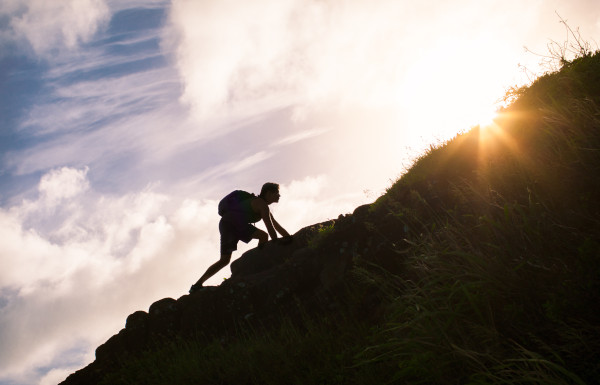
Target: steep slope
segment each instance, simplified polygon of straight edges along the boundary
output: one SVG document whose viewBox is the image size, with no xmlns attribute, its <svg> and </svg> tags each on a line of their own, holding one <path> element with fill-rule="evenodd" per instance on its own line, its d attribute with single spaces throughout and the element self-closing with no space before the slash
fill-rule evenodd
<svg viewBox="0 0 600 385">
<path fill-rule="evenodd" d="M 586 54 L 513 94 L 515 99 L 490 129 L 475 128 L 426 153 L 377 201 L 337 220 L 301 229 L 291 246 L 270 244 L 262 250 L 251 250 L 231 265 L 232 277 L 219 286 L 175 299 L 161 299 L 146 311 L 129 315 L 124 329 L 97 349 L 95 362 L 70 376 L 63 384 L 130 383 L 282 383 L 441 383 L 597 383 L 600 373 L 597 357 L 600 342 L 600 54 Z M 246 350 L 245 363 L 234 359 Z M 289 335 L 295 336 L 290 348 Z"/>
</svg>

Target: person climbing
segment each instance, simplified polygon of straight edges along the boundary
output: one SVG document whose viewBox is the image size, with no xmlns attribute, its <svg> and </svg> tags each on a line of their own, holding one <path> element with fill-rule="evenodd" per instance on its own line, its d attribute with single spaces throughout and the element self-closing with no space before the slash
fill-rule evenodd
<svg viewBox="0 0 600 385">
<path fill-rule="evenodd" d="M 272 240 L 278 241 L 277 232 L 283 237 L 281 241 L 286 244 L 292 241 L 292 237 L 275 219 L 267 206 L 280 200 L 279 184 L 267 182 L 263 185 L 259 196 L 238 190 L 231 193 L 221 200 L 219 204 L 219 213 L 222 217 L 219 223 L 219 230 L 221 238 L 220 245 L 221 259 L 210 266 L 197 282 L 190 289 L 190 294 L 203 287 L 205 281 L 229 264 L 233 251 L 237 250 L 238 240 L 248 243 L 253 239 L 258 239 L 258 248 L 262 247 L 267 243 L 270 235 Z M 260 221 L 262 219 L 267 229 L 268 233 L 255 227 L 253 223 Z"/>
</svg>

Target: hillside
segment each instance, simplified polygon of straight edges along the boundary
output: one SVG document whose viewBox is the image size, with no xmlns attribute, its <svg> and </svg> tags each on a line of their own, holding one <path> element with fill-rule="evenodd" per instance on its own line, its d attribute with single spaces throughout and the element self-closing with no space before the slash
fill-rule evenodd
<svg viewBox="0 0 600 385">
<path fill-rule="evenodd" d="M 594 384 L 600 380 L 600 250 L 600 54 L 587 53 L 572 61 L 565 61 L 560 71 L 541 77 L 530 86 L 512 92 L 513 102 L 503 110 L 495 126 L 485 129 L 475 128 L 427 152 L 375 203 L 357 208 L 353 214 L 300 230 L 291 246 L 270 243 L 262 250 L 249 250 L 231 265 L 232 276 L 222 284 L 176 299 L 165 298 L 128 317 L 125 328 L 97 349 L 95 362 L 68 377 L 62 384 L 268 384 L 291 383 L 314 384 L 491 384 Z"/>
</svg>

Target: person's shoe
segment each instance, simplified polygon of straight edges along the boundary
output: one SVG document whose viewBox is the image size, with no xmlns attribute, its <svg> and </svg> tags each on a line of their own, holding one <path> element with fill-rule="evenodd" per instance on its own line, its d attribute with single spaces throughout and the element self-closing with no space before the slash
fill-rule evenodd
<svg viewBox="0 0 600 385">
<path fill-rule="evenodd" d="M 190 289 L 189 292 L 189 294 L 191 294 L 203 288 L 203 286 L 201 285 L 193 284 Z"/>
<path fill-rule="evenodd" d="M 274 239 L 274 243 L 282 245 L 287 245 L 292 243 L 293 242 L 293 238 L 290 234 L 290 236 L 286 236 Z"/>
<path fill-rule="evenodd" d="M 290 236 L 285 236 L 281 238 L 280 243 L 284 245 L 287 245 L 292 243 L 293 241 L 293 236 L 289 235 Z"/>
</svg>

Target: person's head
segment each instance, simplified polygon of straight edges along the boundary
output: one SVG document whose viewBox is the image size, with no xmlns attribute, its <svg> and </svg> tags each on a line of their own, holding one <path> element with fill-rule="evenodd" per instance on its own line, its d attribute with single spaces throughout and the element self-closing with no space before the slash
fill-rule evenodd
<svg viewBox="0 0 600 385">
<path fill-rule="evenodd" d="M 262 187 L 259 196 L 263 199 L 269 204 L 274 202 L 278 202 L 279 198 L 279 185 L 275 183 L 267 182 Z"/>
</svg>

